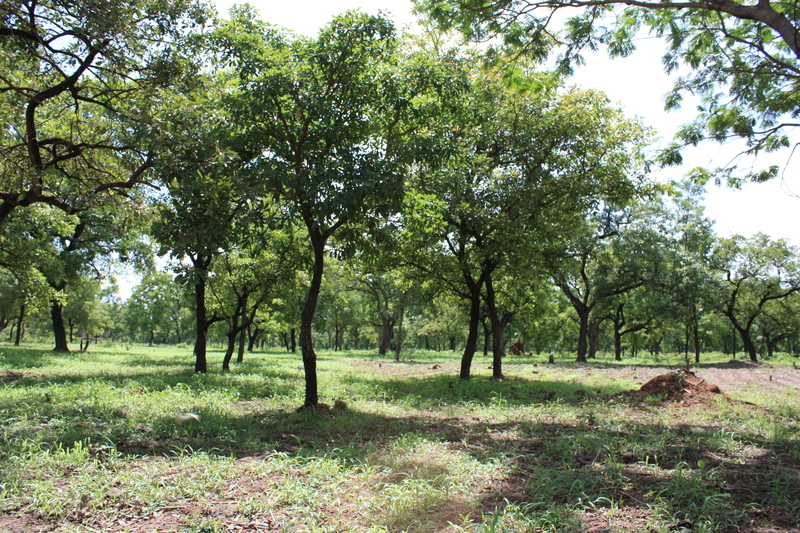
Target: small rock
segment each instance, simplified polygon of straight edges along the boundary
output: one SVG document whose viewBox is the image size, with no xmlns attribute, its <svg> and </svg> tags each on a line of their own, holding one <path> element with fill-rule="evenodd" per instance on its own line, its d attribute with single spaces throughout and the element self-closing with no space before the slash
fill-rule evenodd
<svg viewBox="0 0 800 533">
<path fill-rule="evenodd" d="M 189 421 L 194 420 L 200 423 L 200 416 L 194 413 L 190 413 L 186 412 L 188 413 L 183 413 L 175 415 L 175 419 L 178 424 L 182 425 Z"/>
</svg>

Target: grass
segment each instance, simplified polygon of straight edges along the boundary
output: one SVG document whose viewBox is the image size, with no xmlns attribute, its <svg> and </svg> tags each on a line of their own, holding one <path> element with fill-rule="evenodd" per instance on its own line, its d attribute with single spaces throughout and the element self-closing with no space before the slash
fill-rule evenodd
<svg viewBox="0 0 800 533">
<path fill-rule="evenodd" d="M 489 380 L 486 359 L 476 357 L 472 381 L 457 380 L 458 355 L 446 353 L 415 353 L 399 364 L 364 352 L 320 354 L 318 364 L 322 401 L 345 400 L 346 410 L 296 411 L 303 399 L 301 362 L 296 354 L 252 353 L 230 373 L 193 374 L 189 350 L 141 347 L 93 348 L 89 353 L 56 354 L 43 347 L 0 347 L 0 530 L 76 532 L 103 531 L 218 532 L 230 531 L 491 532 L 669 531 L 790 531 L 800 528 L 800 448 L 797 391 L 790 383 L 771 389 L 745 383 L 727 399 L 718 396 L 683 405 L 667 402 L 657 395 L 634 399 L 618 393 L 637 388 L 644 381 L 639 374 L 666 372 L 681 364 L 681 359 L 598 361 L 589 367 L 562 360 L 551 366 L 525 358 L 506 358 L 504 381 Z M 199 420 L 178 421 L 177 413 L 198 413 Z M 709 366 L 728 361 L 714 354 L 705 357 Z M 789 368 L 793 362 L 787 358 L 773 362 Z M 210 352 L 210 361 L 221 361 L 221 353 Z"/>
</svg>

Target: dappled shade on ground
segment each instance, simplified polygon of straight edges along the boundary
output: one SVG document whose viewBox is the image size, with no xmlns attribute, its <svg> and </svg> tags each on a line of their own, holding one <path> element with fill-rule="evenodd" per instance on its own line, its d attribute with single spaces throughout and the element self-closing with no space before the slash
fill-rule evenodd
<svg viewBox="0 0 800 533">
<path fill-rule="evenodd" d="M 0 409 L 6 416 L 0 451 L 6 490 L 0 513 L 0 532 L 52 531 L 209 532 L 267 531 L 434 532 L 462 533 L 496 525 L 495 531 L 655 532 L 675 531 L 757 533 L 797 531 L 800 526 L 800 450 L 797 399 L 800 371 L 789 365 L 714 363 L 698 366 L 690 375 L 668 360 L 547 364 L 539 357 L 506 360 L 503 382 L 478 373 L 468 382 L 457 379 L 457 354 L 417 354 L 413 360 L 396 363 L 370 356 L 337 354 L 319 357 L 332 408 L 340 397 L 346 409 L 296 411 L 301 383 L 296 356 L 260 353 L 228 374 L 193 375 L 184 354 L 148 356 L 82 354 L 62 357 L 44 353 L 26 358 L 16 353 L 0 359 Z M 201 416 L 179 426 L 173 415 L 186 411 Z M 727 396 L 711 391 L 717 383 Z M 479 358 L 478 370 L 488 371 Z"/>
</svg>

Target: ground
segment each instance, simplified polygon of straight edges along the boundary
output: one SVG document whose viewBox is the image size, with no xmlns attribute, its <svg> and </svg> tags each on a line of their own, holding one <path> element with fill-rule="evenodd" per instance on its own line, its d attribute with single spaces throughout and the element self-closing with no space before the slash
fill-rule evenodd
<svg viewBox="0 0 800 533">
<path fill-rule="evenodd" d="M 507 449 L 508 462 L 503 475 L 483 480 L 469 497 L 478 507 L 454 499 L 440 504 L 433 525 L 421 527 L 413 531 L 449 532 L 466 531 L 451 525 L 464 519 L 465 510 L 476 523 L 507 507 L 531 505 L 531 494 L 545 494 L 552 500 L 575 498 L 569 486 L 588 482 L 586 492 L 609 495 L 589 501 L 572 526 L 549 526 L 545 515 L 538 531 L 572 531 L 586 533 L 637 531 L 655 532 L 653 493 L 665 485 L 664 472 L 680 470 L 683 463 L 696 472 L 685 477 L 685 491 L 699 490 L 697 499 L 727 498 L 718 505 L 745 512 L 748 519 L 718 530 L 727 533 L 773 533 L 800 532 L 800 518 L 779 505 L 750 506 L 754 493 L 767 488 L 778 479 L 797 481 L 800 477 L 800 460 L 782 449 L 755 442 L 724 450 L 696 444 L 718 430 L 713 424 L 682 423 L 692 412 L 719 409 L 718 402 L 747 406 L 764 394 L 796 401 L 800 385 L 800 371 L 797 367 L 735 361 L 685 368 L 674 364 L 621 366 L 599 362 L 549 364 L 540 358 L 519 356 L 506 358 L 508 379 L 539 380 L 542 406 L 565 399 L 561 384 L 569 384 L 570 407 L 577 413 L 574 420 L 544 417 L 534 423 L 500 421 L 463 410 L 426 408 L 391 420 L 391 428 L 381 419 L 361 425 L 359 446 L 367 442 L 380 449 L 401 434 L 434 428 L 444 446 L 415 456 L 405 468 L 410 472 L 443 468 L 451 454 L 488 455 Z M 292 524 L 292 507 L 280 506 L 243 517 L 239 502 L 247 496 L 257 500 L 302 472 L 278 472 L 257 477 L 248 474 L 276 457 L 271 453 L 242 453 L 230 466 L 247 473 L 226 489 L 238 499 L 214 496 L 199 503 L 188 498 L 152 512 L 120 502 L 117 514 L 92 514 L 91 500 L 76 505 L 66 519 L 79 531 L 105 531 L 143 533 L 305 531 Z M 626 431 L 610 430 L 601 407 L 593 413 L 587 397 L 617 399 L 627 415 L 642 428 L 631 426 L 631 432 L 655 427 L 671 437 L 658 450 L 625 445 L 627 451 L 618 454 L 610 447 L 586 442 L 602 432 L 620 441 L 631 438 Z M 402 386 L 403 378 L 446 378 L 457 387 L 458 362 L 452 359 L 440 363 L 364 359 L 352 361 L 353 372 L 379 376 Z M 0 515 L 0 531 L 11 533 L 41 533 L 68 529 L 28 508 Z M 343 495 L 336 507 L 320 504 L 315 512 L 341 525 L 339 531 L 361 531 L 369 528 L 358 501 Z M 262 440 L 275 444 L 274 452 L 291 456 L 299 452 L 302 440 L 312 441 L 321 435 L 298 431 L 270 434 L 266 428 Z M 171 482 L 171 467 L 158 456 L 137 456 L 135 443 L 119 443 L 116 448 L 139 461 L 137 468 L 164 472 L 165 483 Z M 265 401 L 249 400 L 233 405 L 243 414 L 258 416 L 265 411 Z M 675 520 L 667 530 L 676 533 L 691 533 L 697 525 L 688 520 Z M 353 444 L 351 435 L 325 434 L 332 448 Z M 370 485 L 392 484 L 403 478 L 403 469 L 397 477 L 369 479 Z M 349 407 L 337 403 L 337 408 L 319 416 L 337 416 Z M 8 384 L 19 380 L 22 375 L 7 371 L 4 381 Z M 477 357 L 473 368 L 485 372 L 488 361 Z M 717 505 L 713 502 L 700 502 L 687 498 L 686 505 Z M 769 406 L 752 405 L 753 412 L 769 412 Z M 365 498 L 374 491 L 374 486 L 363 486 Z M 187 516 L 193 517 L 194 529 L 186 529 Z M 688 486 L 701 478 L 706 487 Z M 659 412 L 670 414 L 653 422 Z"/>
</svg>

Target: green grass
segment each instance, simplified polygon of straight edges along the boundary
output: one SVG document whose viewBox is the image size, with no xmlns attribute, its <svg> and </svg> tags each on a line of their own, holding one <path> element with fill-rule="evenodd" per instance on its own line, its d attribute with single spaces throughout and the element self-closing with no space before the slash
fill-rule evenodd
<svg viewBox="0 0 800 533">
<path fill-rule="evenodd" d="M 800 449 L 797 394 L 752 395 L 759 405 L 712 397 L 689 407 L 669 403 L 656 396 L 637 400 L 618 394 L 642 385 L 633 378 L 610 379 L 604 370 L 625 366 L 665 372 L 680 364 L 680 358 L 599 360 L 587 366 L 557 359 L 554 365 L 542 364 L 546 358 L 506 358 L 503 381 L 489 379 L 486 358 L 476 357 L 470 382 L 457 379 L 458 355 L 449 353 L 410 353 L 398 364 L 366 352 L 321 353 L 318 360 L 321 400 L 343 399 L 348 408 L 326 412 L 296 411 L 303 399 L 303 375 L 299 355 L 282 353 L 247 354 L 246 361 L 228 373 L 193 374 L 189 349 L 92 346 L 89 353 L 56 354 L 43 347 L 0 347 L 0 529 L 49 528 L 56 532 L 125 531 L 224 532 L 248 527 L 282 531 L 425 532 L 564 532 L 604 526 L 612 531 L 674 531 L 690 523 L 692 532 L 746 531 L 753 524 L 779 532 L 800 528 Z M 187 411 L 201 416 L 180 424 L 175 415 Z M 729 360 L 710 353 L 705 365 Z M 211 365 L 221 362 L 221 352 L 209 353 Z M 769 362 L 791 366 L 791 358 Z"/>
</svg>

